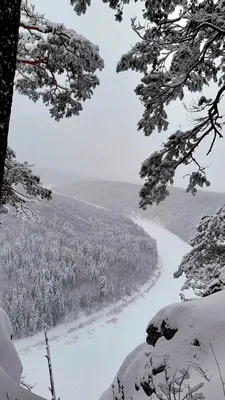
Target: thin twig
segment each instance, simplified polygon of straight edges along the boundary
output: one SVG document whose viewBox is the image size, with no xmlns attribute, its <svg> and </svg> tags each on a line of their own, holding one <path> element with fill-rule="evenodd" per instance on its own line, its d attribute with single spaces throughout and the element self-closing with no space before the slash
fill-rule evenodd
<svg viewBox="0 0 225 400">
<path fill-rule="evenodd" d="M 214 357 L 215 361 L 216 362 L 219 373 L 220 378 L 223 390 L 224 398 L 225 396 L 225 384 L 223 380 L 221 371 L 220 366 L 215 353 L 213 347 L 211 343 L 209 343 Z"/>
</svg>

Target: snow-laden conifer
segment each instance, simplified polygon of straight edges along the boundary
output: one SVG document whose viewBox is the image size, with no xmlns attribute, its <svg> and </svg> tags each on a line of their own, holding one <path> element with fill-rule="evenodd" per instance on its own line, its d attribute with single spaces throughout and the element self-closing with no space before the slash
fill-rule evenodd
<svg viewBox="0 0 225 400">
<path fill-rule="evenodd" d="M 82 109 L 82 102 L 92 97 L 93 91 L 99 83 L 99 79 L 95 74 L 96 70 L 102 70 L 105 64 L 99 54 L 99 48 L 83 36 L 79 34 L 73 29 L 68 29 L 61 23 L 54 23 L 47 19 L 45 15 L 41 14 L 36 11 L 34 6 L 29 5 L 27 1 L 22 1 L 20 27 L 17 57 L 17 70 L 15 80 L 15 88 L 22 94 L 26 95 L 35 102 L 40 99 L 49 107 L 51 116 L 58 121 L 64 117 L 70 117 L 74 115 L 78 115 Z"/>
<path fill-rule="evenodd" d="M 204 296 L 220 290 L 224 288 L 225 280 L 224 272 L 225 262 L 225 208 L 223 205 L 215 215 L 204 215 L 201 219 L 197 228 L 195 237 L 189 242 L 193 249 L 183 257 L 182 261 L 174 275 L 176 279 L 184 273 L 186 278 L 182 290 L 192 288 L 197 295 Z"/>
<path fill-rule="evenodd" d="M 25 162 L 18 162 L 16 159 L 16 154 L 12 149 L 8 147 L 5 162 L 3 183 L 0 213 L 8 213 L 9 207 L 13 207 L 13 210 L 20 214 L 29 218 L 35 215 L 35 210 L 30 206 L 40 199 L 51 199 L 52 191 L 43 187 L 40 177 L 32 172 L 32 166 Z"/>
<path fill-rule="evenodd" d="M 138 129 L 143 131 L 146 137 L 156 131 L 161 132 L 169 129 L 169 118 L 167 114 L 167 106 L 174 102 L 185 100 L 188 92 L 199 94 L 199 99 L 191 106 L 194 122 L 187 131 L 181 128 L 174 132 L 170 132 L 169 138 L 165 141 L 161 149 L 153 153 L 142 164 L 140 175 L 146 181 L 140 193 L 140 206 L 145 209 L 149 205 L 163 201 L 169 194 L 167 186 L 174 183 L 174 177 L 177 170 L 181 165 L 191 164 L 193 169 L 190 175 L 187 190 L 193 194 L 197 193 L 197 188 L 210 185 L 206 175 L 206 168 L 199 163 L 196 154 L 196 150 L 204 141 L 209 142 L 207 154 L 211 152 L 216 140 L 222 137 L 221 129 L 224 121 L 220 102 L 225 90 L 225 69 L 224 65 L 225 55 L 225 5 L 224 0 L 167 0 L 145 1 L 138 0 L 143 9 L 144 24 L 140 24 L 133 18 L 132 23 L 132 29 L 137 33 L 138 41 L 127 53 L 122 56 L 117 66 L 117 71 L 134 70 L 142 74 L 141 83 L 136 87 L 135 92 L 140 99 L 144 107 L 143 115 L 138 124 Z M 132 2 L 128 0 L 104 0 L 110 7 L 116 11 L 116 19 L 121 20 L 124 6 Z M 90 0 L 71 0 L 77 13 L 84 13 L 91 2 Z M 210 99 L 206 93 L 206 89 L 212 82 L 216 83 L 218 90 Z"/>
</svg>

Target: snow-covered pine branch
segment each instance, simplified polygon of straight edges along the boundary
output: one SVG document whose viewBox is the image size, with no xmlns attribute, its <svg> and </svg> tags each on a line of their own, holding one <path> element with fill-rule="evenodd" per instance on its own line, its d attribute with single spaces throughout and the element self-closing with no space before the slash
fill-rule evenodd
<svg viewBox="0 0 225 400">
<path fill-rule="evenodd" d="M 156 1 L 146 0 L 144 4 L 143 17 L 146 22 L 144 28 L 133 19 L 132 26 L 139 40 L 128 53 L 122 56 L 117 67 L 117 71 L 134 70 L 143 74 L 140 84 L 136 87 L 135 91 L 144 106 L 144 113 L 138 124 L 138 129 L 143 130 L 145 135 L 149 136 L 156 130 L 160 132 L 168 129 L 169 124 L 166 107 L 171 103 L 185 98 L 187 91 L 201 94 L 198 103 L 193 105 L 189 111 L 194 112 L 194 127 L 186 131 L 181 129 L 172 134 L 163 145 L 162 149 L 152 154 L 142 165 L 140 175 L 146 181 L 140 193 L 140 206 L 144 209 L 149 205 L 163 201 L 169 194 L 167 186 L 174 183 L 174 177 L 177 170 L 180 166 L 189 164 L 193 165 L 193 171 L 190 175 L 187 190 L 193 194 L 197 193 L 197 187 L 207 186 L 211 183 L 207 180 L 205 167 L 201 166 L 196 157 L 196 149 L 207 139 L 211 141 L 207 153 L 211 152 L 216 140 L 222 137 L 221 129 L 224 121 L 220 107 L 220 102 L 225 90 L 225 70 L 224 66 L 225 54 L 224 40 L 225 36 L 225 4 L 223 0 L 178 0 Z M 116 18 L 121 21 L 124 6 L 131 2 L 127 0 L 104 0 L 110 7 L 116 11 Z M 72 0 L 75 10 L 79 14 L 86 12 L 87 6 L 91 5 L 91 0 Z M 216 82 L 219 90 L 213 99 L 206 97 L 205 88 L 212 82 Z"/>
<path fill-rule="evenodd" d="M 41 98 L 43 103 L 50 107 L 50 113 L 53 118 L 58 121 L 64 117 L 70 117 L 74 115 L 78 115 L 82 109 L 82 102 L 91 98 L 93 91 L 99 83 L 99 79 L 95 74 L 96 70 L 102 70 L 104 66 L 103 60 L 99 54 L 99 48 L 84 37 L 78 34 L 72 29 L 68 29 L 62 24 L 51 22 L 43 15 L 36 12 L 34 6 L 28 5 L 27 1 L 22 1 L 21 10 L 21 16 L 19 37 L 17 59 L 17 68 L 15 80 L 15 88 L 22 94 L 26 95 L 35 102 Z"/>
<path fill-rule="evenodd" d="M 43 187 L 40 181 L 40 177 L 36 175 L 32 172 L 31 166 L 26 162 L 20 163 L 16 160 L 16 156 L 14 152 L 11 148 L 8 148 L 6 158 L 5 160 L 4 177 L 2 189 L 2 193 L 0 213 L 7 213 L 8 209 L 7 206 L 11 206 L 16 209 L 17 213 L 20 213 L 29 217 L 33 216 L 36 213 L 28 206 L 38 200 L 38 198 L 51 200 L 51 190 L 47 189 Z"/>
<path fill-rule="evenodd" d="M 144 0 L 134 0 L 135 2 L 139 1 L 144 3 L 143 16 L 151 21 L 157 21 L 161 18 L 166 16 L 175 11 L 176 7 L 179 5 L 185 5 L 187 0 L 171 0 L 163 1 L 159 0 L 154 2 L 153 4 L 152 0 L 148 0 L 144 2 Z M 116 11 L 115 17 L 117 21 L 122 21 L 124 5 L 128 5 L 128 4 L 132 3 L 132 0 L 101 0 L 105 3 L 108 3 L 110 8 Z M 86 13 L 88 7 L 91 6 L 91 0 L 70 0 L 71 4 L 73 5 L 76 12 L 79 15 Z"/>
<path fill-rule="evenodd" d="M 222 206 L 215 215 L 206 215 L 202 217 L 198 226 L 195 237 L 189 242 L 192 247 L 189 253 L 185 255 L 182 261 L 174 275 L 175 279 L 184 274 L 186 279 L 184 284 L 181 290 L 192 288 L 197 295 L 201 296 L 205 296 L 218 291 L 224 289 L 225 285 L 225 206 Z"/>
</svg>

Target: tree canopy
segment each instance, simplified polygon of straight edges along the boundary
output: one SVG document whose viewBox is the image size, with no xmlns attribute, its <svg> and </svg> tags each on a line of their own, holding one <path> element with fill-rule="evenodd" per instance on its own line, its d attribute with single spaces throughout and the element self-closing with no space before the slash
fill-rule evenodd
<svg viewBox="0 0 225 400">
<path fill-rule="evenodd" d="M 84 37 L 72 29 L 68 29 L 62 24 L 52 22 L 43 15 L 36 12 L 35 7 L 28 4 L 26 0 L 22 0 L 21 13 L 16 72 L 15 83 L 15 88 L 22 94 L 26 95 L 34 101 L 42 99 L 43 103 L 49 106 L 51 116 L 58 121 L 64 117 L 70 117 L 74 115 L 78 115 L 82 109 L 82 102 L 91 98 L 93 91 L 99 83 L 99 79 L 95 74 L 96 70 L 102 70 L 104 66 L 104 62 L 99 53 L 99 48 Z"/>
<path fill-rule="evenodd" d="M 138 129 L 143 131 L 146 136 L 150 136 L 155 130 L 159 132 L 169 130 L 169 118 L 167 114 L 167 106 L 172 102 L 185 99 L 186 92 L 199 93 L 199 99 L 190 109 L 194 114 L 194 123 L 192 128 L 187 130 L 179 129 L 168 137 L 160 150 L 153 153 L 141 166 L 140 176 L 146 180 L 140 193 L 140 207 L 145 208 L 149 205 L 161 202 L 169 194 L 167 186 L 173 184 L 176 171 L 182 165 L 193 164 L 193 170 L 190 176 L 187 191 L 195 194 L 198 187 L 209 186 L 209 182 L 206 175 L 206 168 L 199 163 L 196 157 L 196 150 L 208 136 L 211 141 L 207 154 L 211 152 L 216 140 L 222 137 L 223 116 L 220 107 L 220 102 L 225 90 L 224 44 L 225 30 L 225 5 L 223 0 L 198 0 L 194 1 L 186 0 L 158 0 L 153 3 L 149 0 L 144 2 L 143 18 L 145 22 L 143 26 L 134 19 L 132 21 L 132 28 L 137 33 L 139 41 L 126 54 L 121 57 L 117 67 L 117 72 L 131 69 L 143 73 L 140 84 L 136 87 L 135 92 L 144 106 L 144 113 L 138 124 Z M 124 6 L 131 2 L 128 0 L 104 0 L 116 13 L 116 19 L 121 21 Z M 84 13 L 91 4 L 91 0 L 70 0 L 78 14 Z M 218 90 L 214 98 L 208 98 L 204 91 L 211 82 L 217 82 Z"/>
<path fill-rule="evenodd" d="M 145 181 L 140 194 L 140 207 L 145 208 L 149 205 L 160 202 L 169 195 L 168 186 L 173 184 L 176 171 L 182 165 L 192 164 L 193 169 L 190 175 L 187 190 L 194 195 L 199 187 L 211 185 L 206 174 L 206 168 L 199 163 L 196 154 L 197 148 L 206 140 L 211 140 L 207 155 L 211 152 L 216 140 L 222 137 L 223 116 L 221 111 L 220 102 L 225 89 L 224 76 L 224 64 L 225 6 L 223 0 L 168 0 L 146 1 L 138 0 L 144 5 L 143 14 L 143 24 L 133 18 L 131 25 L 139 40 L 118 62 L 117 73 L 131 69 L 142 73 L 141 83 L 134 90 L 144 106 L 143 116 L 138 123 L 138 129 L 143 131 L 147 137 L 156 131 L 160 132 L 169 130 L 169 117 L 166 109 L 172 102 L 184 100 L 187 92 L 199 93 L 199 99 L 189 108 L 194 114 L 192 127 L 187 130 L 179 129 L 168 137 L 161 149 L 150 155 L 142 164 L 140 174 Z M 41 99 L 50 109 L 51 116 L 57 120 L 79 114 L 82 109 L 82 102 L 91 97 L 94 89 L 100 82 L 94 72 L 103 68 L 104 62 L 100 56 L 98 47 L 82 36 L 60 24 L 50 22 L 45 16 L 36 12 L 33 6 L 28 5 L 27 0 L 22 0 L 15 86 L 18 91 L 35 101 Z M 115 12 L 116 19 L 121 22 L 124 8 L 131 0 L 104 0 Z M 85 13 L 91 4 L 91 0 L 71 0 L 71 4 L 78 15 Z M 205 90 L 212 82 L 218 83 L 218 91 L 213 98 L 208 98 Z"/>
<path fill-rule="evenodd" d="M 225 266 L 225 206 L 222 206 L 215 215 L 204 215 L 201 219 L 197 228 L 195 237 L 190 242 L 192 249 L 184 257 L 174 275 L 175 278 L 179 278 L 184 273 L 186 280 L 181 290 L 192 288 L 195 293 L 199 296 L 203 296 L 211 293 L 213 289 L 217 291 L 224 286 L 224 276 L 220 278 L 221 271 Z"/>
<path fill-rule="evenodd" d="M 22 0 L 20 11 L 19 33 L 16 58 L 14 86 L 19 93 L 27 96 L 35 102 L 41 99 L 45 105 L 49 107 L 50 114 L 56 121 L 79 114 L 82 110 L 82 103 L 91 97 L 95 88 L 99 84 L 99 80 L 95 73 L 97 69 L 102 70 L 104 66 L 104 61 L 100 56 L 98 47 L 72 29 L 68 29 L 62 24 L 52 22 L 36 11 L 34 6 L 28 4 L 28 0 Z M 14 152 L 9 148 L 7 150 L 7 137 L 8 133 L 9 109 L 5 109 L 5 99 L 10 97 L 5 88 L 1 91 L 3 95 L 1 100 L 3 112 L 2 125 L 3 132 L 0 143 L 2 167 L 4 171 L 4 179 L 2 170 L 1 181 L 1 205 L 0 212 L 7 212 L 6 204 L 16 207 L 17 211 L 23 212 L 28 216 L 33 215 L 31 208 L 24 205 L 38 198 L 51 198 L 51 192 L 41 186 L 40 178 L 32 173 L 31 167 L 26 163 L 20 163 L 16 161 Z M 10 85 L 7 75 L 5 79 L 8 89 Z M 0 9 L 0 13 L 4 14 L 5 10 Z M 24 193 L 19 193 L 22 186 Z M 8 60 L 5 64 L 7 69 Z M 5 125 L 3 122 L 6 117 Z"/>
<path fill-rule="evenodd" d="M 35 216 L 35 212 L 30 205 L 39 200 L 40 199 L 45 199 L 50 200 L 52 196 L 52 191 L 43 187 L 41 182 L 40 177 L 32 172 L 32 167 L 26 162 L 21 163 L 16 160 L 16 154 L 12 149 L 8 147 L 5 162 L 5 167 L 3 183 L 2 190 L 2 199 L 1 204 L 0 213 L 8 213 L 8 206 L 13 207 L 16 211 L 18 213 L 29 218 Z"/>
</svg>

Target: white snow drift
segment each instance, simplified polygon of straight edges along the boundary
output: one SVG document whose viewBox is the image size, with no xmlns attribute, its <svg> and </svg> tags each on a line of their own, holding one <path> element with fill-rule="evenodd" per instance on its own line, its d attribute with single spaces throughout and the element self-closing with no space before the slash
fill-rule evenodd
<svg viewBox="0 0 225 400">
<path fill-rule="evenodd" d="M 20 382 L 22 370 L 22 365 L 16 350 L 12 341 L 13 330 L 9 319 L 7 315 L 4 310 L 0 307 L 0 399 L 3 400 L 42 400 L 41 397 L 37 396 L 20 386 Z"/>
</svg>

